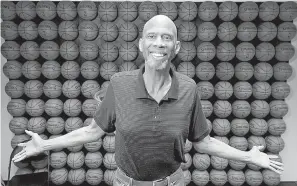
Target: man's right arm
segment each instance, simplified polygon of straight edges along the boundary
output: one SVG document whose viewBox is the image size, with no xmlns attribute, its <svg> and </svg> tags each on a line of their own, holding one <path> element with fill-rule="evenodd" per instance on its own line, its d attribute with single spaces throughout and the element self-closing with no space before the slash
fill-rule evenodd
<svg viewBox="0 0 297 186">
<path fill-rule="evenodd" d="M 102 137 L 105 133 L 96 123 L 94 119 L 92 119 L 91 124 L 85 127 L 80 128 L 64 135 L 56 138 L 45 140 L 41 147 L 43 151 L 45 151 L 62 148 L 66 148 L 70 146 L 74 146 L 84 144 L 90 142 L 95 141 Z"/>
</svg>

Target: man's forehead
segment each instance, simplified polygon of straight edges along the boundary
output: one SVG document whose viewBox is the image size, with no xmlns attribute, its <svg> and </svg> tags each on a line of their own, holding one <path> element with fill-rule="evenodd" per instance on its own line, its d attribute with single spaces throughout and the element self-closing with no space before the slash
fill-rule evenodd
<svg viewBox="0 0 297 186">
<path fill-rule="evenodd" d="M 177 34 L 177 30 L 175 25 L 172 21 L 162 17 L 157 17 L 159 18 L 153 18 L 147 22 L 144 26 L 143 33 L 146 34 L 152 32 L 162 32 L 176 36 L 175 35 Z"/>
</svg>

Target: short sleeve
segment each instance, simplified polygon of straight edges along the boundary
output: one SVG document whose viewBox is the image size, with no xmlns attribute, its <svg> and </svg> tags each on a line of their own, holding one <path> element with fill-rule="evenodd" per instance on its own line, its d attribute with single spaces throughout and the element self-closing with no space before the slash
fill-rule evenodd
<svg viewBox="0 0 297 186">
<path fill-rule="evenodd" d="M 200 97 L 198 93 L 198 89 L 196 87 L 195 96 L 195 101 L 192 112 L 191 117 L 191 123 L 190 123 L 188 139 L 189 141 L 196 142 L 200 141 L 210 133 L 206 118 L 203 112 L 201 102 Z"/>
<path fill-rule="evenodd" d="M 110 83 L 107 89 L 106 94 L 101 103 L 98 107 L 96 111 L 93 116 L 94 119 L 98 126 L 104 131 L 108 133 L 114 132 L 115 130 L 115 122 L 116 118 L 115 109 L 115 98 L 113 88 L 111 83 Z"/>
</svg>

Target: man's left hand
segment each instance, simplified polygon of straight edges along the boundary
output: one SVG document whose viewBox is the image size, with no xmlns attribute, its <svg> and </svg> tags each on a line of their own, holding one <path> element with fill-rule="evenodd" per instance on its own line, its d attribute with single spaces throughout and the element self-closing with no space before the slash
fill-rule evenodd
<svg viewBox="0 0 297 186">
<path fill-rule="evenodd" d="M 253 146 L 253 148 L 249 151 L 250 157 L 250 163 L 260 166 L 260 167 L 269 169 L 279 174 L 281 174 L 284 169 L 283 168 L 283 163 L 277 161 L 271 160 L 279 157 L 276 155 L 271 155 L 264 153 L 260 151 L 265 146 Z"/>
</svg>

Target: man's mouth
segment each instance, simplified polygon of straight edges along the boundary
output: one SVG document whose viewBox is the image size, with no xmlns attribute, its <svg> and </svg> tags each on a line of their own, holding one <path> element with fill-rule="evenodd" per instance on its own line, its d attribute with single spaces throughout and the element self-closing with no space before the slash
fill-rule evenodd
<svg viewBox="0 0 297 186">
<path fill-rule="evenodd" d="M 156 52 L 150 52 L 151 55 L 156 59 L 160 59 L 165 57 L 166 56 L 168 55 L 166 53 Z"/>
</svg>

